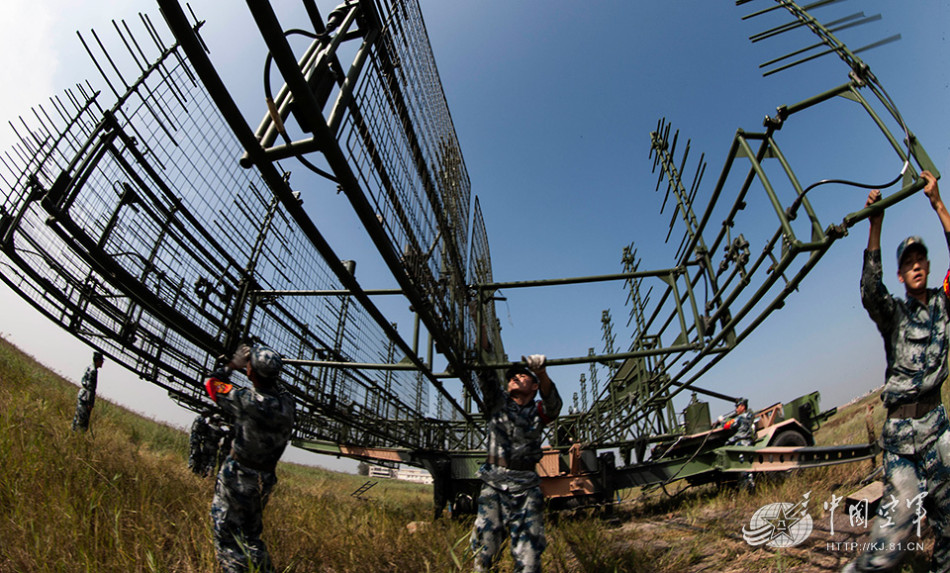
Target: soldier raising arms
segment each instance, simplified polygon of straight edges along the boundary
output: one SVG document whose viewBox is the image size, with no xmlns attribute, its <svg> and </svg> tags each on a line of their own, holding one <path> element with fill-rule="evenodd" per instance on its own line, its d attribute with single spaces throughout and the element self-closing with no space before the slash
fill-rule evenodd
<svg viewBox="0 0 950 573">
<path fill-rule="evenodd" d="M 897 248 L 898 278 L 905 288 L 905 298 L 893 297 L 883 284 L 880 244 L 883 212 L 869 218 L 870 228 L 861 281 L 862 303 L 884 339 L 886 363 L 885 382 L 881 397 L 888 412 L 882 433 L 885 473 L 884 500 L 899 500 L 886 521 L 881 515 L 875 520 L 870 540 L 877 549 L 864 553 L 846 567 L 845 571 L 888 571 L 899 567 L 905 542 L 919 519 L 918 502 L 924 499 L 932 510 L 926 515 L 936 534 L 931 571 L 950 571 L 950 432 L 939 389 L 948 375 L 948 345 L 950 341 L 950 303 L 947 279 L 940 288 L 926 288 L 930 267 L 925 244 L 919 237 L 912 236 L 903 240 Z M 936 178 L 927 170 L 920 175 L 926 182 L 924 192 L 941 223 L 950 248 L 950 216 L 940 196 Z M 875 189 L 867 196 L 866 207 L 881 199 L 881 193 Z"/>
<path fill-rule="evenodd" d="M 541 434 L 543 427 L 558 416 L 562 405 L 561 399 L 545 368 L 545 355 L 535 354 L 523 359 L 527 365 L 515 365 L 506 371 L 507 391 L 502 390 L 495 370 L 487 371 L 479 375 L 488 427 L 488 449 L 486 462 L 478 472 L 483 484 L 478 501 L 478 513 L 471 538 L 471 548 L 475 556 L 475 570 L 481 572 L 491 569 L 507 533 L 510 538 L 510 549 L 515 565 L 513 570 L 519 573 L 540 572 L 540 557 L 546 545 L 543 527 L 543 497 L 539 486 L 540 480 L 535 467 L 542 457 Z M 541 401 L 534 401 L 540 389 Z"/>
<path fill-rule="evenodd" d="M 219 471 L 211 510 L 215 547 L 219 562 L 227 573 L 251 571 L 274 571 L 266 546 L 260 537 L 263 529 L 262 514 L 277 479 L 275 473 L 276 465 L 288 442 L 293 428 L 295 408 L 293 397 L 278 381 L 283 361 L 274 350 L 261 344 L 241 345 L 228 365 L 212 374 L 205 384 L 211 399 L 234 420 L 234 436 L 230 453 Z M 235 388 L 229 381 L 230 371 L 244 368 L 254 388 Z"/>
</svg>

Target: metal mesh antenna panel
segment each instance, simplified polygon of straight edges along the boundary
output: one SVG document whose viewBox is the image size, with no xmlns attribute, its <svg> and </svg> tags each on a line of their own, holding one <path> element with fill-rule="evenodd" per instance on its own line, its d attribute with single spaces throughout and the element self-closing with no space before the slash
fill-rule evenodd
<svg viewBox="0 0 950 573">
<path fill-rule="evenodd" d="M 464 246 L 467 242 L 470 196 L 470 184 L 417 1 L 376 3 L 383 23 L 382 40 L 374 45 L 354 93 L 358 114 L 349 107 L 337 136 L 361 186 L 373 205 L 394 251 L 401 255 L 404 270 L 435 311 L 439 325 L 457 345 L 461 340 L 463 311 L 466 303 Z"/>
<path fill-rule="evenodd" d="M 495 302 L 490 298 L 493 293 L 487 293 L 488 300 L 478 301 L 477 306 L 482 314 L 468 313 L 466 329 L 470 347 L 478 350 L 481 355 L 473 358 L 484 359 L 489 362 L 497 362 L 504 359 L 505 354 L 501 337 L 500 328 L 495 309 Z M 493 282 L 490 252 L 487 233 L 480 204 L 477 197 L 475 201 L 468 282 L 474 284 L 489 284 Z"/>
<path fill-rule="evenodd" d="M 854 224 L 914 194 L 925 186 L 917 171 L 928 170 L 939 178 L 939 172 L 869 67 L 832 33 L 877 19 L 856 14 L 822 24 L 805 11 L 834 3 L 825 0 L 803 7 L 789 0 L 777 0 L 751 17 L 773 13 L 786 23 L 751 37 L 753 42 L 797 30 L 820 38 L 800 63 L 835 53 L 847 66 L 847 82 L 798 102 L 777 107 L 775 116 L 766 116 L 761 132 L 738 130 L 704 208 L 693 211 L 706 167 L 704 155 L 687 176 L 690 143 L 661 118 L 651 136 L 651 156 L 657 176 L 657 191 L 664 187 L 662 205 L 671 207 L 668 241 L 676 227 L 684 231 L 678 243 L 674 268 L 640 272 L 630 258 L 623 276 L 637 289 L 628 299 L 635 319 L 629 350 L 598 357 L 624 361 L 618 372 L 572 428 L 576 438 L 606 447 L 636 444 L 644 436 L 662 434 L 670 414 L 661 408 L 687 388 L 726 401 L 732 397 L 694 385 L 786 302 L 831 247 Z M 783 142 L 780 131 L 784 125 L 820 120 L 810 113 L 815 107 L 832 100 L 840 101 L 867 124 L 867 141 L 856 142 L 852 133 L 845 133 L 846 145 L 868 144 L 876 161 L 891 161 L 894 179 L 889 182 L 861 182 L 832 177 L 805 184 L 793 170 L 794 141 Z M 826 185 L 887 190 L 881 201 L 829 224 L 829 217 L 838 216 L 820 196 Z M 650 296 L 638 296 L 648 278 L 658 288 Z M 766 64 L 782 61 L 806 52 L 798 50 Z M 843 65 L 826 66 L 841 78 Z M 863 47 L 867 49 L 894 40 L 896 36 Z"/>
<path fill-rule="evenodd" d="M 142 22 L 158 54 L 147 59 L 140 42 L 124 42 L 139 78 L 129 83 L 116 66 L 107 72 L 90 50 L 116 100 L 107 110 L 102 95 L 82 86 L 33 109 L 33 119 L 14 125 L 22 141 L 3 157 L 3 191 L 0 214 L 4 263 L 2 279 L 49 318 L 151 382 L 166 388 L 174 399 L 193 409 L 203 404 L 201 382 L 218 357 L 233 348 L 235 331 L 254 334 L 286 355 L 363 362 L 391 362 L 393 345 L 361 306 L 343 297 L 267 297 L 247 311 L 241 297 L 252 289 L 277 290 L 295 288 L 342 289 L 325 262 L 274 198 L 256 170 L 243 170 L 235 164 L 242 151 L 177 46 L 167 47 L 147 18 Z M 375 378 L 360 372 L 290 365 L 283 377 L 299 400 L 298 436 L 337 440 L 356 435 L 366 442 L 387 445 L 420 444 L 419 431 L 401 422 L 425 417 L 429 391 L 412 372 L 393 372 Z M 119 57 L 102 51 L 111 64 Z"/>
</svg>

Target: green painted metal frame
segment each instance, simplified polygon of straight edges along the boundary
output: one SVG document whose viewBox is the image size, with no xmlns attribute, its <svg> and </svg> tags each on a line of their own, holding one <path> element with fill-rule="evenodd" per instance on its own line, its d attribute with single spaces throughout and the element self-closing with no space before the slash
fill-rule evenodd
<svg viewBox="0 0 950 573">
<path fill-rule="evenodd" d="M 470 185 L 440 84 L 424 98 L 413 97 L 414 76 L 435 70 L 417 3 L 364 0 L 347 4 L 328 27 L 311 0 L 302 0 L 312 21 L 313 41 L 298 58 L 269 2 L 248 3 L 284 83 L 256 131 L 248 126 L 204 51 L 197 22 L 190 22 L 176 0 L 158 0 L 178 43 L 161 52 L 131 87 L 108 112 L 96 109 L 98 94 L 86 94 L 58 138 L 51 129 L 44 143 L 25 138 L 23 177 L 14 186 L 20 203 L 6 205 L 0 220 L 4 251 L 18 274 L 3 273 L 3 279 L 50 318 L 98 348 L 105 348 L 149 381 L 166 389 L 191 409 L 204 407 L 199 378 L 243 336 L 264 325 L 288 337 L 289 382 L 304 405 L 296 434 L 304 446 L 327 439 L 376 447 L 404 447 L 424 454 L 421 459 L 477 451 L 484 439 L 476 372 L 508 366 L 495 308 L 499 291 L 621 281 L 627 286 L 634 330 L 630 343 L 618 346 L 609 311 L 602 318 L 609 341 L 604 352 L 549 358 L 549 365 L 590 364 L 593 388 L 597 364 L 609 364 L 609 379 L 594 391 L 586 411 L 562 417 L 550 428 L 550 442 L 562 451 L 576 441 L 644 459 L 647 444 L 679 431 L 671 400 L 686 389 L 724 400 L 732 397 L 697 385 L 704 375 L 777 310 L 850 226 L 913 195 L 923 187 L 917 168 L 940 174 L 866 64 L 832 34 L 865 20 L 851 17 L 824 26 L 793 1 L 777 0 L 769 11 L 787 10 L 794 22 L 753 37 L 755 42 L 805 26 L 829 49 L 766 73 L 773 73 L 826 54 L 837 54 L 849 68 L 849 82 L 782 108 L 755 133 L 738 129 L 701 217 L 693 210 L 706 166 L 703 158 L 690 186 L 683 182 L 690 146 L 677 156 L 678 135 L 664 119 L 650 136 L 657 188 L 666 180 L 664 207 L 673 196 L 669 238 L 677 224 L 685 227 L 672 267 L 643 271 L 631 244 L 623 254 L 624 272 L 597 276 L 504 282 L 494 281 L 482 211 L 477 200 L 470 201 Z M 162 174 L 161 154 L 143 151 L 150 141 L 124 114 L 124 103 L 137 96 L 138 87 L 164 74 L 175 59 L 191 82 L 198 78 L 243 152 L 240 162 L 263 201 L 258 211 L 244 206 L 248 218 L 262 217 L 245 258 L 229 259 L 227 246 L 196 240 L 195 257 L 229 280 L 189 292 L 183 276 L 173 299 L 149 290 L 150 260 L 171 230 L 200 224 L 176 203 L 171 207 L 151 253 L 112 253 L 102 248 L 130 210 L 130 196 L 112 198 L 107 228 L 98 236 L 70 218 L 74 204 L 100 162 L 114 160 L 142 193 L 153 188 L 174 197 Z M 906 167 L 900 189 L 869 208 L 845 215 L 839 224 L 821 220 L 778 142 L 783 124 L 832 99 L 845 99 L 861 107 Z M 400 288 L 365 290 L 323 237 L 274 162 L 292 157 L 341 189 Z M 308 290 L 304 284 L 265 285 L 260 281 L 262 252 L 272 235 L 293 228 L 309 250 L 321 256 L 334 285 Z M 775 217 L 775 228 L 756 257 L 734 225 L 752 193 L 762 193 Z M 56 262 L 56 252 L 22 227 L 27 215 L 53 215 L 48 231 L 85 265 L 80 272 Z M 404 296 L 416 314 L 411 341 L 404 338 L 374 302 L 374 296 Z M 336 327 L 318 337 L 293 311 L 301 300 L 330 299 Z M 345 337 L 368 323 L 386 346 L 369 359 L 361 361 L 343 351 Z M 64 166 L 50 159 L 68 132 L 97 114 L 102 111 Z M 402 134 L 389 140 L 373 132 L 372 96 L 399 112 L 389 118 Z M 423 400 L 430 385 L 452 409 L 448 418 L 425 417 Z M 407 172 L 386 161 L 386 149 L 405 152 L 414 159 Z M 363 403 L 339 401 L 336 388 L 351 383 Z M 135 256 L 148 263 L 138 276 L 128 271 L 122 259 Z M 424 208 L 415 212 L 398 198 L 411 191 Z M 709 228 L 721 202 L 728 213 L 719 230 Z M 139 330 L 139 347 L 132 344 L 135 323 L 151 321 L 155 331 Z M 190 297 L 196 299 L 195 319 L 177 312 Z M 640 291 L 650 282 L 661 287 L 654 304 Z M 306 136 L 292 142 L 284 125 L 293 122 Z M 434 350 L 446 357 L 445 372 L 434 371 Z M 461 396 L 447 390 L 445 378 L 461 380 Z M 155 136 L 172 138 L 172 130 L 159 121 Z M 49 276 L 34 271 L 30 260 L 49 265 Z M 354 55 L 346 68 L 340 56 L 351 45 Z M 167 116 L 166 109 L 145 107 L 152 117 Z M 734 195 L 727 183 L 735 175 L 742 181 Z M 159 352 L 158 347 L 174 336 L 177 344 Z M 393 386 L 400 380 L 409 389 L 402 394 Z M 888 127 L 899 124 L 904 139 Z M 58 168 L 49 182 L 41 176 Z M 423 329 L 429 341 L 419 346 Z"/>
</svg>

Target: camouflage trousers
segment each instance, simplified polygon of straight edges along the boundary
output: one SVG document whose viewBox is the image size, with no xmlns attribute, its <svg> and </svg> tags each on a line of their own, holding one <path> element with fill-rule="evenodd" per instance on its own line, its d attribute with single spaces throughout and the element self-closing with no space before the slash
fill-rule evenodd
<svg viewBox="0 0 950 573">
<path fill-rule="evenodd" d="M 540 487 L 534 486 L 517 493 L 498 490 L 486 484 L 482 486 L 478 502 L 478 511 L 471 538 L 471 549 L 474 555 L 474 566 L 476 572 L 488 572 L 498 557 L 506 536 L 510 538 L 510 549 L 514 562 L 513 571 L 517 573 L 536 573 L 541 571 L 541 555 L 546 546 L 543 524 L 543 514 L 544 502 Z"/>
<path fill-rule="evenodd" d="M 93 408 L 93 404 L 88 401 L 84 400 L 80 397 L 77 401 L 77 403 L 72 426 L 72 431 L 87 431 L 89 426 L 91 412 Z"/>
<path fill-rule="evenodd" d="M 885 486 L 869 540 L 873 549 L 862 554 L 844 570 L 849 571 L 888 571 L 897 569 L 904 553 L 899 547 L 907 547 L 908 542 L 917 540 L 920 516 L 926 515 L 936 536 L 930 571 L 935 572 L 950 572 L 950 431 L 944 431 L 931 447 L 916 455 L 902 455 L 885 451 L 883 457 L 885 468 Z"/>
<path fill-rule="evenodd" d="M 754 491 L 755 487 L 754 476 L 753 472 L 741 472 L 737 485 L 741 489 L 750 492 Z M 752 446 L 754 441 L 747 439 L 742 439 L 736 441 L 733 445 L 742 446 Z M 745 462 L 746 454 L 740 454 L 739 459 L 740 462 Z"/>
<path fill-rule="evenodd" d="M 218 474 L 211 510 L 215 550 L 220 564 L 226 573 L 271 572 L 273 568 L 265 543 L 260 538 L 263 528 L 262 514 L 277 479 L 273 473 L 250 470 L 228 457 Z"/>
<path fill-rule="evenodd" d="M 197 475 L 203 477 L 207 477 L 212 471 L 214 464 L 213 458 L 202 452 L 192 452 L 189 457 L 188 467 Z"/>
</svg>

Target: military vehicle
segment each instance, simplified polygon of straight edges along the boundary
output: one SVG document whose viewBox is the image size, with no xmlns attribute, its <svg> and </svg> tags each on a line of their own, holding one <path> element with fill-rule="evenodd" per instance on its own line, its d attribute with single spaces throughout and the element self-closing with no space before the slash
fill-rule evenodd
<svg viewBox="0 0 950 573">
<path fill-rule="evenodd" d="M 718 180 L 704 188 L 705 158 L 701 155 L 691 178 L 686 175 L 690 145 L 663 117 L 650 135 L 650 154 L 664 206 L 673 210 L 666 239 L 683 230 L 673 260 L 665 268 L 645 269 L 632 244 L 622 252 L 623 272 L 593 276 L 497 282 L 493 273 L 484 213 L 471 185 L 418 0 L 350 0 L 322 12 L 315 0 L 302 0 L 302 18 L 282 23 L 276 3 L 261 1 L 246 4 L 267 50 L 260 55 L 265 99 L 255 109 L 262 121 L 252 128 L 209 55 L 199 20 L 176 0 L 158 0 L 165 27 L 143 14 L 139 38 L 124 21 L 113 25 L 119 41 L 79 35 L 107 89 L 80 85 L 16 123 L 21 142 L 4 158 L 0 203 L 0 279 L 47 318 L 195 412 L 210 406 L 202 381 L 242 341 L 256 335 L 285 355 L 282 379 L 298 401 L 294 444 L 311 451 L 425 467 L 435 478 L 436 505 L 471 503 L 469 484 L 485 448 L 478 372 L 509 367 L 496 306 L 505 291 L 618 281 L 628 290 L 630 341 L 618 343 L 610 311 L 603 312 L 604 349 L 596 352 L 584 340 L 572 356 L 549 356 L 548 367 L 589 364 L 590 377 L 580 379 L 582 406 L 549 427 L 550 452 L 540 464 L 549 498 L 608 497 L 622 487 L 714 478 L 718 474 L 833 463 L 869 456 L 869 445 L 832 449 L 809 446 L 818 401 L 782 408 L 786 421 L 765 427 L 766 444 L 753 450 L 717 445 L 721 432 L 680 431 L 672 401 L 687 390 L 725 401 L 735 397 L 700 386 L 699 381 L 778 309 L 850 227 L 922 190 L 921 170 L 938 171 L 879 81 L 857 53 L 893 38 L 851 50 L 836 37 L 876 18 L 858 12 L 822 24 L 807 9 L 840 4 L 822 1 L 806 8 L 781 0 L 746 17 L 785 16 L 789 20 L 752 37 L 752 41 L 802 33 L 810 45 L 766 63 L 766 75 L 828 55 L 839 58 L 841 83 L 797 102 L 780 104 L 756 131 L 736 130 Z M 867 186 L 836 178 L 803 185 L 780 142 L 791 126 L 831 99 L 845 105 L 880 134 L 880 145 L 860 161 L 891 166 L 896 176 L 883 200 L 853 213 L 823 208 L 815 190 L 829 184 Z M 356 229 L 370 246 L 389 288 L 368 288 L 315 222 L 322 198 L 339 195 L 347 200 Z M 857 143 L 845 132 L 845 147 Z"/>
<path fill-rule="evenodd" d="M 815 447 L 814 433 L 838 409 L 820 410 L 820 393 L 813 392 L 785 403 L 778 403 L 754 412 L 756 440 L 753 446 L 725 445 L 734 430 L 710 422 L 709 403 L 693 399 L 682 414 L 683 423 L 671 434 L 650 437 L 647 441 L 653 445 L 646 460 L 634 463 L 620 459 L 615 451 L 602 451 L 577 441 L 566 448 L 548 448 L 536 468 L 541 478 L 541 488 L 553 509 L 569 509 L 612 502 L 618 491 L 635 487 L 646 489 L 665 486 L 681 480 L 697 485 L 715 482 L 729 483 L 745 472 L 778 475 L 794 470 L 861 461 L 877 455 L 879 448 L 876 443 L 842 446 Z M 454 516 L 473 511 L 481 483 L 476 474 L 485 457 L 482 451 L 452 452 L 449 463 L 429 467 L 435 479 L 436 498 L 449 505 Z M 309 448 L 331 454 L 348 456 L 375 463 L 388 464 L 404 463 L 417 464 L 421 461 L 410 450 L 358 448 L 315 442 L 308 444 Z M 571 414 L 561 419 L 560 431 L 570 426 L 578 414 Z M 570 437 L 561 435 L 557 442 L 570 443 Z"/>
</svg>

